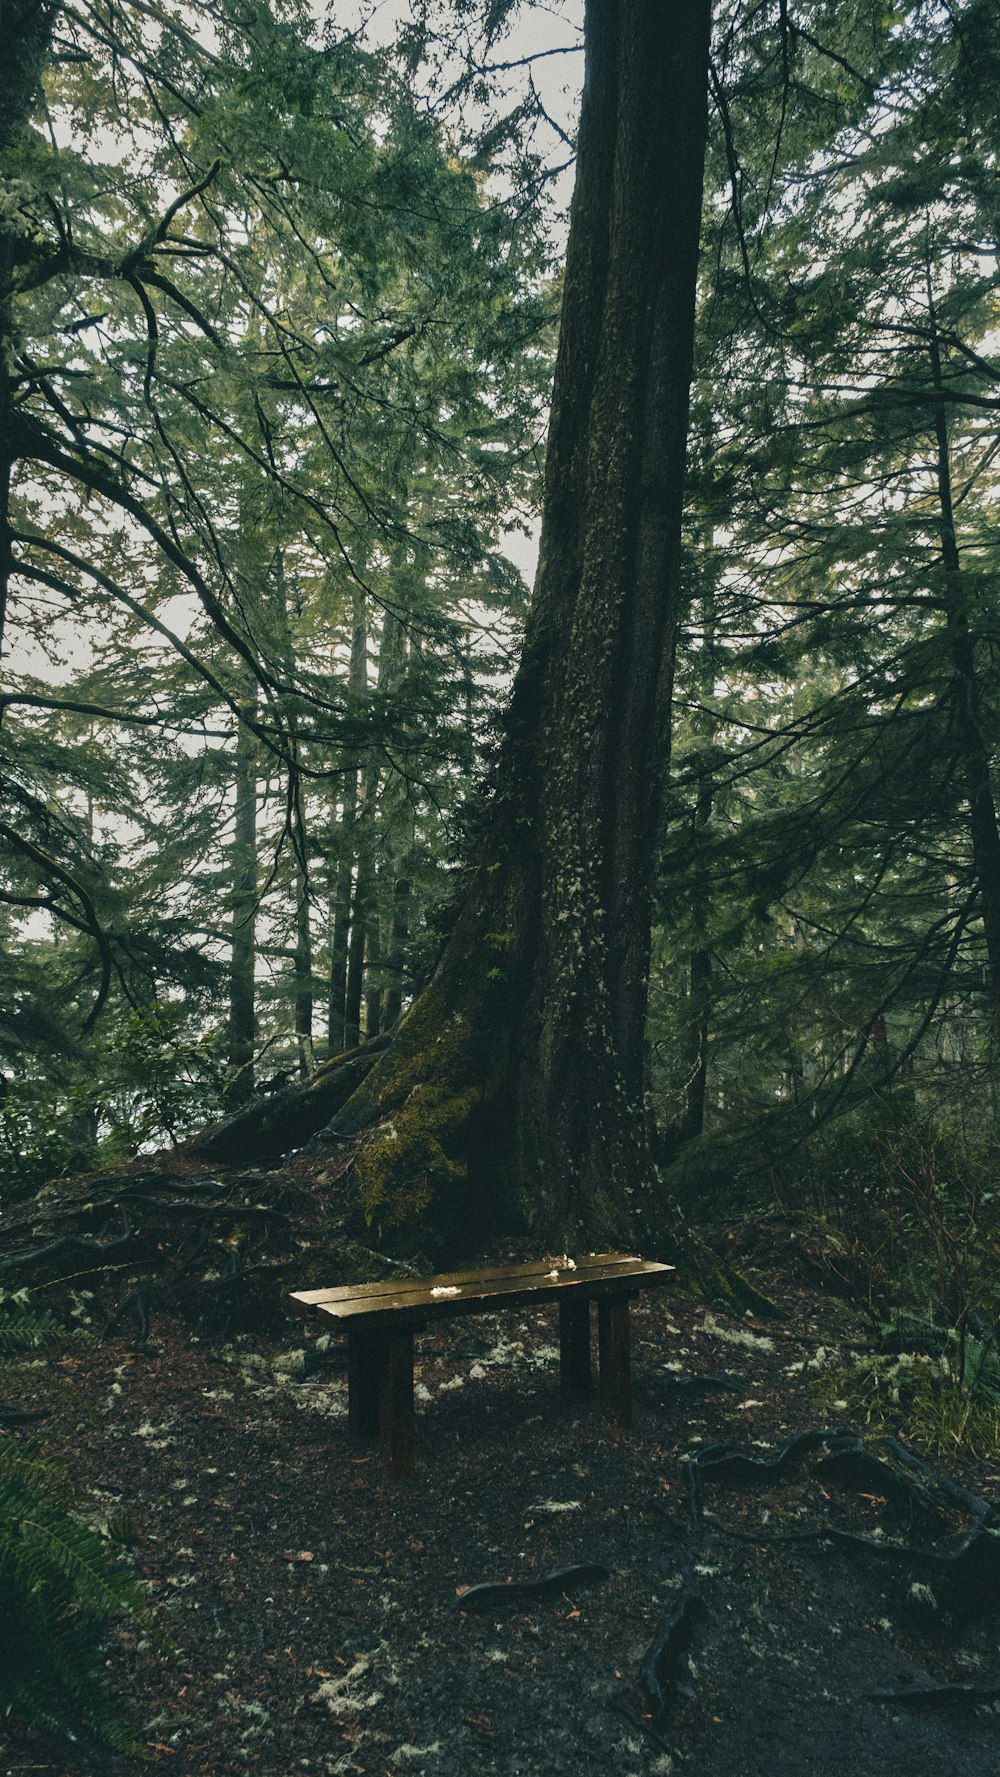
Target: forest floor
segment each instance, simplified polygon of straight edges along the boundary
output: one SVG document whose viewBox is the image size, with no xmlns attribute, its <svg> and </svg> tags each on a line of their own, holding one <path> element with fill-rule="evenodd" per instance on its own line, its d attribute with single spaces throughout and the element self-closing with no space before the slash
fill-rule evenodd
<svg viewBox="0 0 1000 1777">
<path fill-rule="evenodd" d="M 418 1469 L 412 1481 L 391 1483 L 373 1451 L 348 1442 L 344 1354 L 292 1321 L 279 1335 L 197 1336 L 181 1318 L 158 1316 L 144 1344 L 128 1326 L 36 1359 L 30 1372 L 47 1447 L 71 1464 L 84 1505 L 125 1540 L 170 1653 L 132 1625 L 115 1633 L 107 1676 L 126 1697 L 144 1755 L 104 1761 L 120 1777 L 160 1766 L 173 1777 L 325 1777 L 354 1772 L 390 1777 L 611 1773 L 616 1777 L 829 1777 L 980 1777 L 1000 1770 L 1000 1710 L 987 1689 L 999 1680 L 1000 1589 L 990 1562 L 995 1532 L 970 1565 L 947 1561 L 970 1526 L 958 1491 L 898 1488 L 869 1434 L 870 1460 L 836 1460 L 836 1443 L 796 1449 L 773 1470 L 719 1460 L 718 1442 L 765 1460 L 806 1428 L 849 1424 L 839 1381 L 871 1341 L 860 1311 L 788 1273 L 780 1283 L 784 1320 L 752 1321 L 670 1291 L 652 1292 L 633 1310 L 634 1432 L 615 1440 L 592 1399 L 561 1395 L 552 1315 L 530 1310 L 441 1324 L 418 1340 Z M 68 1777 L 102 1768 L 99 1756 L 8 1724 L 0 1733 L 0 1777 Z M 463 1607 L 463 1586 L 530 1579 L 583 1564 L 608 1570 L 494 1598 L 486 1610 Z M 639 1671 L 661 1624 L 679 1619 L 658 1667 L 663 1699 L 655 1708 Z M 978 1496 L 994 1496 L 1000 1475 L 970 1460 L 944 1465 Z M 873 1687 L 909 1688 L 913 1699 L 876 1699 Z M 963 1688 L 920 1694 L 927 1676 Z M 921 1544 L 911 1559 L 892 1552 L 898 1541 Z M 839 1526 L 864 1540 L 812 1534 Z"/>
</svg>

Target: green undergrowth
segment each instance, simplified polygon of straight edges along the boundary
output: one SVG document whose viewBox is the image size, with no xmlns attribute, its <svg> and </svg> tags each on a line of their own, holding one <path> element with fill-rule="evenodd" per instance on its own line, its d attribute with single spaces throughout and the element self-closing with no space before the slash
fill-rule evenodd
<svg viewBox="0 0 1000 1777">
<path fill-rule="evenodd" d="M 834 1412 L 875 1432 L 896 1434 L 911 1448 L 938 1459 L 962 1455 L 994 1462 L 1000 1455 L 1000 1404 L 965 1384 L 946 1361 L 917 1352 L 865 1357 L 852 1369 L 826 1372 L 814 1387 L 824 1413 Z"/>
<path fill-rule="evenodd" d="M 885 1321 L 899 1311 L 917 1314 L 942 1327 L 971 1326 L 976 1317 L 991 1328 L 1000 1312 L 996 1253 L 1000 1252 L 1000 1127 L 991 1113 L 976 1121 L 963 1108 L 910 1109 L 891 1115 L 892 1105 L 874 1107 L 817 1143 L 790 1202 L 783 1205 L 840 1233 L 873 1312 Z"/>
<path fill-rule="evenodd" d="M 21 1292 L 9 1297 L 0 1290 L 0 1360 L 15 1359 L 68 1336 L 63 1323 L 49 1311 L 35 1311 L 29 1305 L 27 1295 Z"/>
<path fill-rule="evenodd" d="M 0 1435 L 0 1717 L 18 1717 L 69 1740 L 98 1742 L 116 1751 L 133 1750 L 137 1739 L 120 1703 L 108 1690 L 104 1665 L 105 1633 L 111 1621 L 124 1615 L 144 1621 L 144 1605 L 137 1581 L 121 1567 L 113 1544 L 82 1518 L 72 1480 L 65 1466 L 47 1454 L 40 1439 Z M 52 1315 L 35 1313 L 23 1293 L 0 1298 L 0 1351 L 4 1358 L 4 1381 L 9 1384 L 17 1359 L 64 1334 Z"/>
<path fill-rule="evenodd" d="M 825 1251 L 829 1287 L 840 1288 L 864 1306 L 875 1351 L 848 1371 L 822 1380 L 824 1398 L 843 1400 L 854 1418 L 876 1429 L 893 1429 L 927 1453 L 939 1457 L 962 1452 L 993 1461 L 1000 1455 L 1000 1164 L 1000 1127 L 988 1106 L 974 1115 L 969 1106 L 898 1104 L 887 1101 L 817 1141 L 797 1192 L 780 1206 Z"/>
</svg>

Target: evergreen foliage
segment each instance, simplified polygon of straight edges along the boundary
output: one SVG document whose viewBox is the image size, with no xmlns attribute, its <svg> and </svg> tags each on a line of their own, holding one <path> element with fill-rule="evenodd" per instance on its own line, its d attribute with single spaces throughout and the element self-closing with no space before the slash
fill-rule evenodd
<svg viewBox="0 0 1000 1777">
<path fill-rule="evenodd" d="M 776 1177 L 802 1170 L 820 1124 L 872 1099 L 882 1120 L 963 1103 L 974 1122 L 979 1090 L 987 1123 L 995 1028 L 996 893 L 1000 882 L 996 790 L 994 435 L 996 231 L 991 226 L 996 154 L 980 6 L 802 9 L 731 31 L 718 44 L 719 157 L 710 207 L 689 534 L 690 605 L 678 662 L 674 766 L 661 886 L 662 930 L 652 1031 L 669 1154 L 705 1131 L 682 1165 L 692 1182 L 738 1163 L 744 1190 L 765 1199 Z"/>
<path fill-rule="evenodd" d="M 85 1523 L 77 1510 L 72 1482 L 63 1465 L 46 1455 L 41 1442 L 0 1434 L 0 1693 L 0 1716 L 18 1715 L 49 1731 L 76 1740 L 89 1736 L 118 1751 L 134 1749 L 135 1738 L 119 1703 L 107 1693 L 103 1635 L 109 1622 L 125 1614 L 143 1617 L 143 1597 L 133 1577 L 121 1569 L 105 1537 Z M 34 1312 L 23 1295 L 4 1298 L 0 1310 L 0 1357 L 11 1359 L 51 1341 L 63 1330 L 51 1314 Z"/>
<path fill-rule="evenodd" d="M 345 40 L 312 41 L 309 20 L 292 6 L 238 21 L 190 8 L 58 15 L 38 40 L 12 33 L 25 62 L 6 152 L 9 251 L 0 325 L 11 364 L 4 503 L 11 520 L 2 578 L 7 670 L 0 734 L 1 905 L 15 977 L 0 1010 L 0 1065 L 17 1077 L 18 1174 L 26 1182 L 58 1158 L 42 1124 L 74 1117 L 73 1097 L 87 1080 L 90 1139 L 66 1144 L 69 1168 L 111 1146 L 176 1139 L 262 1076 L 312 1063 L 320 1005 L 333 1049 L 401 1009 L 451 833 L 524 604 L 520 575 L 493 546 L 500 527 L 519 524 L 536 472 L 535 443 L 552 313 L 544 253 L 532 215 L 490 200 L 475 156 L 459 157 L 387 57 Z M 203 1091 L 136 1099 L 125 1065 L 116 1095 L 108 1056 L 134 1054 L 139 1026 L 157 1077 L 196 1048 Z M 337 981 L 352 931 L 351 1005 Z"/>
</svg>

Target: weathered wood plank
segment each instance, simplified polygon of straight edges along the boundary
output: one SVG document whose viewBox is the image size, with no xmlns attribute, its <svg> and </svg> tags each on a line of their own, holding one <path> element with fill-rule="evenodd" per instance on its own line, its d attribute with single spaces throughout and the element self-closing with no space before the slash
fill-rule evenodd
<svg viewBox="0 0 1000 1777">
<path fill-rule="evenodd" d="M 531 1305 L 555 1298 L 560 1310 L 560 1382 L 565 1390 L 590 1386 L 590 1302 L 598 1303 L 600 1398 L 605 1417 L 616 1431 L 627 1431 L 632 1423 L 629 1300 L 644 1288 L 666 1284 L 673 1276 L 673 1266 L 618 1253 L 586 1256 L 574 1263 L 545 1260 L 519 1265 L 396 1282 L 296 1292 L 290 1297 L 296 1311 L 344 1327 L 349 1339 L 349 1431 L 356 1436 L 379 1436 L 381 1452 L 393 1479 L 406 1478 L 415 1469 L 414 1333 L 431 1320 Z"/>
<path fill-rule="evenodd" d="M 567 1276 L 589 1274 L 596 1270 L 644 1262 L 635 1255 L 615 1252 L 583 1255 L 574 1259 L 571 1269 L 561 1255 L 498 1267 L 482 1266 L 466 1270 L 414 1278 L 392 1279 L 360 1284 L 333 1286 L 294 1293 L 292 1300 L 309 1309 L 321 1303 L 370 1298 L 397 1297 L 424 1292 L 431 1286 L 463 1288 L 481 1283 L 488 1285 L 499 1284 L 503 1279 L 542 1280 L 553 1270 L 566 1271 Z"/>
<path fill-rule="evenodd" d="M 674 1267 L 636 1259 L 623 1259 L 604 1269 L 579 1264 L 574 1271 L 558 1272 L 553 1276 L 534 1272 L 529 1276 L 510 1274 L 492 1280 L 481 1274 L 467 1284 L 449 1284 L 446 1276 L 421 1280 L 419 1288 L 402 1289 L 391 1286 L 362 1295 L 349 1292 L 295 1292 L 290 1298 L 296 1310 L 335 1324 L 356 1319 L 378 1320 L 410 1315 L 415 1325 L 431 1319 L 489 1311 L 492 1304 L 505 1308 L 530 1305 L 565 1293 L 598 1298 L 617 1293 L 625 1285 L 653 1286 L 670 1282 Z"/>
</svg>

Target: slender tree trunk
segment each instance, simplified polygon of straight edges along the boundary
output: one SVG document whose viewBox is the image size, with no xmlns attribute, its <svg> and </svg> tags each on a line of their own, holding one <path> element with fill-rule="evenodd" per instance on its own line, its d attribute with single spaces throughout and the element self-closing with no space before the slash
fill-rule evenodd
<svg viewBox="0 0 1000 1777">
<path fill-rule="evenodd" d="M 375 802 L 377 797 L 379 770 L 375 761 L 370 761 L 364 770 L 362 791 L 355 823 L 355 862 L 347 968 L 344 1022 L 346 1047 L 350 1048 L 360 1040 L 365 978 L 365 966 L 369 932 L 376 916 L 374 902 L 375 868 L 374 841 Z"/>
<path fill-rule="evenodd" d="M 382 1229 L 450 1215 L 468 1231 L 486 1212 L 508 1223 L 516 1216 L 547 1237 L 587 1243 L 629 1237 L 640 1209 L 653 1214 L 643 1070 L 653 864 L 667 751 L 706 119 L 709 0 L 591 0 L 587 13 L 586 76 L 549 441 L 538 577 L 500 758 L 451 933 L 433 979 L 403 1020 L 398 1035 L 334 1125 L 341 1132 L 387 1118 L 384 1135 L 365 1144 L 354 1166 L 367 1213 Z"/>
<path fill-rule="evenodd" d="M 294 900 L 294 942 L 292 954 L 293 976 L 292 999 L 299 1074 L 304 1078 L 311 1073 L 313 1066 L 313 950 L 311 916 L 311 888 L 309 866 L 309 806 L 303 795 L 301 777 L 291 785 L 294 797 L 292 843 L 293 854 L 292 889 Z M 274 552 L 267 575 L 278 654 L 287 683 L 294 685 L 297 677 L 295 617 L 301 614 L 300 609 L 290 609 L 290 589 L 286 578 L 284 549 L 280 546 Z M 290 746 L 297 759 L 299 743 L 299 720 L 295 702 L 291 700 L 285 716 Z"/>
<path fill-rule="evenodd" d="M 933 384 L 937 398 L 935 405 L 936 472 L 940 517 L 939 532 L 947 632 L 953 676 L 952 699 L 953 716 L 969 805 L 969 823 L 974 869 L 978 885 L 987 959 L 989 994 L 993 1027 L 1000 1031 L 1000 830 L 992 781 L 990 751 L 982 728 L 975 644 L 966 609 L 954 505 L 949 434 L 937 321 L 932 299 L 930 351 Z"/>
<path fill-rule="evenodd" d="M 709 1025 L 712 996 L 712 953 L 706 946 L 700 946 L 691 953 L 689 960 L 689 981 L 687 1031 L 688 1065 L 685 1084 L 685 1102 L 680 1141 L 686 1141 L 701 1135 L 704 1130 L 708 1075 Z M 709 785 L 708 794 L 710 802 L 711 790 Z"/>
<path fill-rule="evenodd" d="M 258 901 L 257 864 L 257 746 L 249 727 L 241 722 L 237 736 L 235 755 L 235 809 L 231 859 L 231 950 L 229 991 L 228 1060 L 232 1078 L 228 1096 L 234 1105 L 246 1104 L 254 1094 L 256 920 Z"/>
<path fill-rule="evenodd" d="M 347 977 L 346 1022 L 349 1040 L 357 1041 L 362 1029 L 362 1002 L 366 1013 L 364 1028 L 367 1037 L 377 1036 L 381 1023 L 381 996 L 376 974 L 381 960 L 379 882 L 376 861 L 376 836 L 384 774 L 377 756 L 371 755 L 362 773 L 362 790 L 357 829 L 356 869 Z M 404 638 L 402 628 L 393 611 L 385 610 L 379 644 L 378 689 L 381 694 L 391 693 L 398 685 Z"/>
<path fill-rule="evenodd" d="M 27 7 L 18 0 L 0 0 L 0 43 L 3 47 L 3 73 L 0 77 L 0 152 L 14 149 L 24 135 L 36 100 L 59 6 L 52 0 L 41 0 Z M 17 234 L 0 220 L 0 658 L 4 650 L 10 581 L 14 569 L 10 506 L 15 457 L 13 433 L 15 381 L 13 372 L 16 338 L 13 304 Z"/>
<path fill-rule="evenodd" d="M 409 937 L 409 907 L 411 896 L 411 884 L 406 876 L 398 876 L 394 883 L 387 963 L 389 979 L 385 997 L 385 1027 L 390 1030 L 399 1020 L 402 1010 L 407 945 Z"/>
<path fill-rule="evenodd" d="M 359 774 L 359 764 L 353 752 L 347 759 L 341 787 L 341 812 L 335 831 L 330 924 L 331 952 L 328 1007 L 328 1053 L 332 1056 L 342 1053 L 357 1041 L 357 1031 L 350 1035 L 347 1006 L 350 933 L 354 895 Z M 355 590 L 348 686 L 349 707 L 355 710 L 367 689 L 367 631 L 363 592 L 358 586 Z"/>
<path fill-rule="evenodd" d="M 709 1035 L 713 980 L 712 952 L 707 937 L 708 895 L 703 889 L 697 895 L 694 907 L 695 943 L 689 957 L 689 979 L 687 1013 L 685 1023 L 685 1103 L 677 1138 L 679 1145 L 701 1135 L 704 1131 L 708 1076 Z M 715 681 L 716 659 L 716 615 L 714 587 L 707 591 L 702 602 L 701 657 L 705 693 L 710 699 Z M 705 833 L 713 811 L 714 787 L 711 772 L 705 769 L 699 782 L 694 813 L 694 835 Z M 712 728 L 711 718 L 699 710 L 692 718 L 693 731 L 707 742 Z M 702 528 L 701 547 L 709 559 L 714 545 L 714 529 L 710 516 Z"/>
<path fill-rule="evenodd" d="M 10 506 L 14 461 L 12 442 L 13 384 L 10 362 L 14 331 L 11 301 L 11 288 L 13 269 L 13 238 L 7 230 L 0 230 L 0 659 L 3 654 L 6 630 L 9 589 L 14 566 L 11 538 Z"/>
<path fill-rule="evenodd" d="M 300 1075 L 304 1077 L 311 1072 L 314 1060 L 313 1047 L 313 954 L 308 876 L 301 867 L 296 870 L 296 938 L 294 956 L 295 1002 L 295 1023 Z"/>
<path fill-rule="evenodd" d="M 401 1014 L 409 928 L 410 870 L 415 840 L 414 814 L 409 788 L 389 773 L 380 800 L 379 880 L 377 933 L 368 953 L 374 976 L 366 1007 L 366 1033 L 369 1037 L 396 1025 Z M 402 626 L 394 622 L 383 636 L 383 653 L 380 663 L 380 681 L 383 668 L 385 689 L 398 689 L 405 672 L 409 648 Z"/>
<path fill-rule="evenodd" d="M 381 872 L 376 871 L 374 875 L 374 915 L 368 926 L 365 959 L 365 1008 L 364 1027 L 366 1040 L 380 1035 L 382 1027 L 383 1009 L 383 992 L 381 972 L 382 960 L 382 917 L 379 905 L 381 894 L 379 879 Z"/>
<path fill-rule="evenodd" d="M 347 1047 L 346 1004 L 348 953 L 354 877 L 351 835 L 356 817 L 357 787 L 357 771 L 352 769 L 345 776 L 341 815 L 336 825 L 336 849 L 332 860 L 329 927 L 331 955 L 328 990 L 328 1053 L 331 1057 L 342 1053 Z"/>
</svg>

